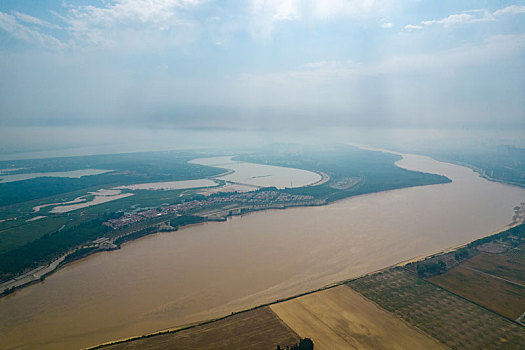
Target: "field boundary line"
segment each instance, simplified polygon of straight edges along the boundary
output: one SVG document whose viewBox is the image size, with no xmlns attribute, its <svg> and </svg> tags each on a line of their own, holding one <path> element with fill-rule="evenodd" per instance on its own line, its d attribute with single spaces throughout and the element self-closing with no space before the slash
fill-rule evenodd
<svg viewBox="0 0 525 350">
<path fill-rule="evenodd" d="M 461 268 L 464 268 L 481 274 L 500 280 L 511 284 L 516 285 L 520 287 L 525 288 L 525 285 L 519 283 L 500 277 L 496 275 L 490 274 L 476 269 L 471 267 L 465 266 L 461 266 Z"/>
<path fill-rule="evenodd" d="M 505 319 L 525 329 L 525 325 L 522 324 L 513 319 L 503 315 L 476 302 L 453 292 L 444 288 L 437 284 L 429 280 L 427 280 L 421 279 L 421 280 L 430 284 L 446 292 L 462 299 L 468 302 L 484 309 L 489 312 Z"/>
</svg>

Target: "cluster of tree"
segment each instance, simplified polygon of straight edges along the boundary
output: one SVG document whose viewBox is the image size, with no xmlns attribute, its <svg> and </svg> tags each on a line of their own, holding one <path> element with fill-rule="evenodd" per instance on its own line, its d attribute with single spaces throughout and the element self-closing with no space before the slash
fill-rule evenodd
<svg viewBox="0 0 525 350">
<path fill-rule="evenodd" d="M 96 247 L 88 247 L 84 248 L 81 248 L 75 251 L 67 256 L 61 264 L 65 264 L 82 258 L 87 256 L 93 252 L 93 251 L 99 249 Z"/>
<path fill-rule="evenodd" d="M 124 236 L 120 237 L 114 241 L 115 245 L 119 246 L 124 243 L 130 241 L 158 232 L 158 228 L 155 226 L 151 226 L 140 230 L 138 230 Z"/>
<path fill-rule="evenodd" d="M 120 245 L 125 242 L 130 241 L 158 232 L 158 226 L 149 226 L 131 233 L 127 235 L 121 237 L 116 240 L 113 244 Z M 180 227 L 201 222 L 206 221 L 206 218 L 198 216 L 186 215 L 182 215 L 170 220 L 170 225 L 176 230 Z"/>
<path fill-rule="evenodd" d="M 521 224 L 514 227 L 497 234 L 490 236 L 484 237 L 473 242 L 469 243 L 468 247 L 473 248 L 481 245 L 487 243 L 497 240 L 511 241 L 509 237 L 517 237 L 518 239 L 517 241 L 511 240 L 517 246 L 521 241 L 525 239 L 525 224 Z"/>
<path fill-rule="evenodd" d="M 286 348 L 281 348 L 280 345 L 277 345 L 276 349 L 279 350 L 313 350 L 314 346 L 313 341 L 309 338 L 303 338 L 298 343 L 291 345 L 287 345 Z"/>
<path fill-rule="evenodd" d="M 423 278 L 428 277 L 429 277 L 440 274 L 446 271 L 446 263 L 442 260 L 438 260 L 436 261 L 433 260 L 429 261 L 417 262 L 417 270 L 418 276 Z"/>
<path fill-rule="evenodd" d="M 522 224 L 497 234 L 481 238 L 470 243 L 465 247 L 463 247 L 453 252 L 430 258 L 423 261 L 411 263 L 406 266 L 410 269 L 414 269 L 421 278 L 428 278 L 445 272 L 449 269 L 474 256 L 480 252 L 476 248 L 484 244 L 497 241 L 504 241 L 513 246 L 519 245 L 525 238 L 525 224 Z"/>
<path fill-rule="evenodd" d="M 76 247 L 101 237 L 112 229 L 103 225 L 102 226 L 103 218 L 97 218 L 83 223 L 47 234 L 34 241 L 0 255 L 0 280 L 7 280 L 24 271 L 50 261 L 64 254 L 68 251 Z"/>
<path fill-rule="evenodd" d="M 176 229 L 179 227 L 185 226 L 187 225 L 194 224 L 206 221 L 205 217 L 189 215 L 182 215 L 170 220 L 170 225 Z"/>
<path fill-rule="evenodd" d="M 102 219 L 105 221 L 120 218 L 125 215 L 123 211 L 119 211 L 121 212 L 103 212 L 102 215 Z"/>
<path fill-rule="evenodd" d="M 109 216 L 106 215 L 92 220 L 80 223 L 77 225 L 47 234 L 36 240 L 0 255 L 0 281 L 8 280 L 25 271 L 51 261 L 56 258 L 77 247 L 89 243 L 98 238 L 105 236 L 114 236 L 117 232 L 102 224 Z M 158 231 L 157 226 L 149 226 L 120 238 L 115 241 L 116 245 L 145 236 Z M 186 215 L 175 218 L 169 222 L 176 229 L 182 226 L 201 222 L 206 220 L 206 218 Z M 89 254 L 93 248 L 87 248 L 78 250 L 67 257 L 68 261 L 75 260 Z"/>
<path fill-rule="evenodd" d="M 0 296 L 6 296 L 15 292 L 16 288 L 14 287 L 10 287 L 12 288 L 8 288 L 2 291 L 2 293 L 0 293 Z"/>
<path fill-rule="evenodd" d="M 457 262 L 460 262 L 469 258 L 473 255 L 474 255 L 474 252 L 470 249 L 466 247 L 463 247 L 454 252 L 454 257 Z"/>
</svg>

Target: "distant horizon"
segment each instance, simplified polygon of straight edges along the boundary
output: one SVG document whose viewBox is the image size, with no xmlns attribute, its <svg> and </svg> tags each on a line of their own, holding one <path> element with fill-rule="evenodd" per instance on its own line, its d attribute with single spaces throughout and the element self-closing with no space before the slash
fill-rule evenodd
<svg viewBox="0 0 525 350">
<path fill-rule="evenodd" d="M 309 133 L 310 129 L 372 127 L 391 128 L 504 129 L 525 131 L 525 1 L 458 1 L 374 0 L 366 1 L 344 0 L 252 0 L 248 1 L 162 0 L 63 1 L 27 2 L 8 0 L 0 3 L 0 127 L 103 127 L 176 129 L 227 129 L 256 131 L 285 130 Z"/>
<path fill-rule="evenodd" d="M 422 128 L 329 128 L 305 131 L 214 130 L 207 129 L 203 130 L 195 129 L 186 130 L 166 129 L 111 128 L 105 127 L 88 128 L 76 127 L 0 128 L 0 136 L 3 140 L 0 150 L 0 161 L 23 159 L 93 155 L 144 152 L 190 150 L 248 150 L 276 144 L 323 145 L 357 143 L 410 153 L 428 153 L 439 149 L 449 151 L 462 151 L 492 149 L 498 146 L 512 146 L 525 149 L 525 130 L 477 130 Z"/>
</svg>

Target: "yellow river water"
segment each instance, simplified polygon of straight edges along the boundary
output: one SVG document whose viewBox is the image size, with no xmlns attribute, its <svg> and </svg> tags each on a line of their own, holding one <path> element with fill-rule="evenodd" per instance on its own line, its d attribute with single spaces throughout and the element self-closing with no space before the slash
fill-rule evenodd
<svg viewBox="0 0 525 350">
<path fill-rule="evenodd" d="M 525 190 L 485 180 L 469 169 L 419 156 L 406 156 L 397 165 L 410 169 L 447 175 L 453 183 L 402 189 L 350 198 L 325 206 L 266 211 L 231 218 L 226 222 L 217 222 L 188 227 L 177 232 L 156 234 L 128 244 L 118 251 L 101 253 L 65 267 L 45 280 L 0 300 L 0 348 L 47 349 L 72 349 L 90 346 L 106 341 L 142 334 L 227 314 L 256 305 L 317 288 L 333 282 L 367 273 L 413 257 L 438 251 L 480 237 L 503 227 L 511 221 L 514 206 L 525 201 Z"/>
</svg>

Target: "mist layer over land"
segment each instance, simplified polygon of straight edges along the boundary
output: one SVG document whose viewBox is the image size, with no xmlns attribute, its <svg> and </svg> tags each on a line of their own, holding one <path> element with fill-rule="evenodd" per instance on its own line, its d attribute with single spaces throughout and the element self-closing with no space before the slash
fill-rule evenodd
<svg viewBox="0 0 525 350">
<path fill-rule="evenodd" d="M 280 142 L 316 142 L 340 140 L 369 143 L 382 142 L 381 146 L 410 146 L 410 134 L 419 136 L 423 145 L 435 140 L 434 129 L 440 129 L 440 147 L 462 146 L 475 139 L 484 143 L 498 138 L 504 144 L 516 144 L 508 139 L 522 140 L 525 127 L 525 4 L 521 1 L 503 3 L 495 1 L 442 1 L 438 2 L 375 0 L 370 1 L 334 0 L 281 1 L 265 0 L 237 1 L 172 0 L 164 1 L 49 1 L 45 3 L 30 3 L 8 0 L 0 3 L 0 153 L 7 153 L 89 147 L 76 153 L 228 146 Z"/>
<path fill-rule="evenodd" d="M 271 145 L 284 144 L 323 145 L 341 143 L 351 143 L 369 145 L 404 152 L 426 154 L 433 154 L 438 150 L 442 152 L 461 151 L 473 151 L 482 152 L 493 149 L 501 144 L 525 148 L 525 130 L 497 130 L 475 129 L 377 128 L 321 128 L 270 130 L 197 129 L 114 127 L 7 127 L 0 129 L 1 146 L 0 151 L 0 160 L 24 159 L 69 156 L 170 150 L 177 149 L 213 149 L 225 151 L 247 151 Z"/>
</svg>

